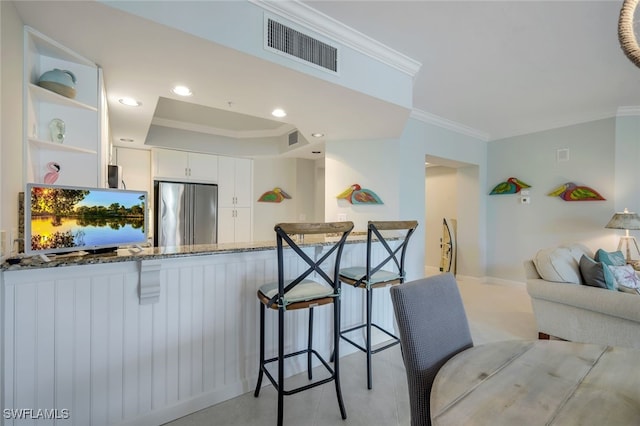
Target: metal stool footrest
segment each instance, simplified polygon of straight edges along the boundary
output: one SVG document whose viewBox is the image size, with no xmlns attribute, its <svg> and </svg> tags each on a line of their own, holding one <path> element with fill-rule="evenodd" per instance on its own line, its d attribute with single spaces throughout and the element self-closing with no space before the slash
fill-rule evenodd
<svg viewBox="0 0 640 426">
<path fill-rule="evenodd" d="M 390 343 L 386 344 L 383 346 L 371 350 L 371 354 L 374 354 L 389 348 L 396 345 L 400 343 L 399 338 L 385 329 L 374 323 L 372 323 L 371 326 L 376 328 L 386 334 L 394 340 Z M 358 344 L 343 334 L 349 333 L 366 327 L 366 324 L 361 324 L 344 330 L 340 331 L 340 337 L 349 343 L 363 352 L 367 352 L 366 348 Z"/>
<path fill-rule="evenodd" d="M 318 380 L 303 386 L 289 390 L 285 390 L 283 386 L 282 395 L 290 395 L 319 386 L 334 380 L 335 372 L 331 367 L 316 350 L 312 349 L 310 350 L 304 349 L 299 351 L 284 355 L 284 359 L 309 353 L 310 352 L 320 361 L 329 373 L 330 377 L 324 379 Z M 269 379 L 276 390 L 280 390 L 280 385 L 277 381 L 271 374 L 266 367 L 267 364 L 278 361 L 278 356 L 264 361 L 264 363 L 261 367 L 264 373 Z"/>
</svg>

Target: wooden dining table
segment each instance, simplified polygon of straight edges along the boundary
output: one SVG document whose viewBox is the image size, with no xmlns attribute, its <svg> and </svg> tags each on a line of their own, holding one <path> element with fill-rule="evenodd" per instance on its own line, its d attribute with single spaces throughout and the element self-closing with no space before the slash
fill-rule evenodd
<svg viewBox="0 0 640 426">
<path fill-rule="evenodd" d="M 547 341 L 509 341 L 480 345 L 461 352 L 449 360 L 438 372 L 431 391 L 431 419 L 434 426 L 504 425 L 515 426 L 550 425 L 640 425 L 640 351 L 634 349 L 551 340 Z"/>
</svg>

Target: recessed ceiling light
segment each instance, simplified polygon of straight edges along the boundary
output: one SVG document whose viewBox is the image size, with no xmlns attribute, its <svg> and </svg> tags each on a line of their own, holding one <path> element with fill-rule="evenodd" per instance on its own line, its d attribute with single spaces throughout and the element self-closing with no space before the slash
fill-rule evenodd
<svg viewBox="0 0 640 426">
<path fill-rule="evenodd" d="M 119 102 L 124 105 L 128 106 L 137 107 L 142 105 L 142 103 L 133 98 L 128 97 L 124 97 L 124 98 L 119 99 Z"/>
<path fill-rule="evenodd" d="M 283 109 L 277 108 L 272 111 L 272 115 L 275 117 L 282 118 L 286 116 L 287 114 Z"/>
<path fill-rule="evenodd" d="M 178 86 L 173 87 L 172 92 L 177 95 L 182 96 L 191 96 L 192 92 L 190 88 L 186 86 L 180 85 L 176 85 Z"/>
<path fill-rule="evenodd" d="M 121 142 L 125 142 L 129 143 L 134 142 L 134 139 L 130 138 L 121 138 L 119 139 Z"/>
<path fill-rule="evenodd" d="M 311 136 L 315 138 L 320 138 L 324 136 L 324 134 L 322 133 L 312 133 Z"/>
</svg>

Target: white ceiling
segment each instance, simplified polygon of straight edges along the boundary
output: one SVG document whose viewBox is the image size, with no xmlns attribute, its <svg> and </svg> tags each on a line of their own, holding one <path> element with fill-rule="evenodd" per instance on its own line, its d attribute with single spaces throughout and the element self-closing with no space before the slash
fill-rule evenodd
<svg viewBox="0 0 640 426">
<path fill-rule="evenodd" d="M 413 106 L 417 116 L 466 128 L 490 140 L 613 116 L 619 108 L 640 106 L 640 71 L 623 55 L 617 40 L 617 20 L 621 1 L 351 1 L 303 1 L 309 6 L 423 64 L 414 81 Z M 104 70 L 113 139 L 117 145 L 120 138 L 134 138 L 133 146 L 143 144 L 159 99 L 167 99 L 155 124 L 181 119 L 167 111 L 172 99 L 194 103 L 201 114 L 205 107 L 255 116 L 258 120 L 271 119 L 265 112 L 286 100 L 290 114 L 280 125 L 269 124 L 270 131 L 290 132 L 291 124 L 308 135 L 312 132 L 325 132 L 328 139 L 395 137 L 409 113 L 405 109 L 313 78 L 178 31 L 142 19 L 92 1 L 62 2 L 51 1 L 39 2 L 26 1 L 14 3 L 23 21 L 99 64 Z M 185 100 L 169 93 L 169 85 L 182 82 L 194 87 L 195 95 Z M 133 94 L 144 103 L 136 109 L 119 105 L 116 99 Z M 224 127 L 224 121 L 210 123 L 212 130 Z M 230 132 L 244 132 L 235 120 Z M 190 2 L 184 2 L 184 13 L 188 15 Z M 207 120 L 200 117 L 197 124 L 201 127 Z"/>
</svg>

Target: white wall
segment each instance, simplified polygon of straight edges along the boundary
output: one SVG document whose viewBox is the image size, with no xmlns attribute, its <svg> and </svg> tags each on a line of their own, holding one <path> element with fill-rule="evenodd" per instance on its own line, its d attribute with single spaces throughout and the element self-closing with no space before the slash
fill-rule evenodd
<svg viewBox="0 0 640 426">
<path fill-rule="evenodd" d="M 519 204 L 516 195 L 500 195 L 488 196 L 488 219 L 487 226 L 489 238 L 488 276 L 524 281 L 523 260 L 532 257 L 539 249 L 565 243 L 582 242 L 594 249 L 600 248 L 614 249 L 617 244 L 616 232 L 603 228 L 616 210 L 614 182 L 615 134 L 615 119 L 612 118 L 490 142 L 488 157 L 488 184 L 484 190 L 487 195 L 494 185 L 512 176 L 518 177 L 530 185 L 531 204 Z M 570 181 L 580 185 L 588 185 L 599 191 L 607 201 L 566 202 L 558 198 L 545 195 L 558 186 Z M 569 148 L 569 162 L 556 162 L 556 151 L 560 148 Z M 633 167 L 637 168 L 637 157 Z M 637 180 L 633 183 L 637 189 Z"/>
<path fill-rule="evenodd" d="M 318 217 L 315 204 L 316 196 L 316 190 L 319 186 L 316 182 L 316 168 L 317 162 L 313 160 L 289 158 L 256 158 L 254 162 L 254 201 L 253 205 L 254 229 L 254 241 L 267 241 L 275 239 L 274 225 L 281 222 L 316 221 L 322 221 L 323 217 Z M 279 187 L 292 197 L 279 203 L 256 202 L 264 192 L 272 191 L 275 187 Z"/>
<path fill-rule="evenodd" d="M 426 154 L 466 163 L 477 166 L 476 170 L 463 174 L 458 184 L 462 184 L 465 192 L 463 199 L 458 201 L 460 210 L 467 212 L 468 234 L 459 248 L 469 253 L 465 274 L 480 277 L 484 275 L 484 264 L 486 233 L 485 228 L 486 219 L 484 198 L 478 195 L 478 186 L 483 187 L 486 183 L 486 142 L 415 119 L 409 119 L 402 135 L 396 140 L 326 142 L 325 181 L 326 186 L 325 203 L 325 220 L 336 220 L 339 213 L 346 213 L 348 220 L 354 221 L 357 230 L 365 230 L 367 220 L 417 219 L 419 226 L 412 240 L 407 259 L 407 275 L 410 280 L 424 276 L 425 244 L 425 178 L 424 163 Z M 354 206 L 334 197 L 353 183 L 358 183 L 363 187 L 372 189 L 380 196 L 385 204 L 376 206 Z M 473 194 L 465 193 L 473 190 Z"/>
<path fill-rule="evenodd" d="M 23 156 L 22 141 L 22 116 L 23 104 L 22 100 L 23 26 L 12 2 L 2 1 L 0 5 L 1 15 L 0 35 L 1 45 L 0 49 L 1 53 L 0 70 L 1 106 L 0 177 L 0 229 L 9 231 L 15 239 L 18 226 L 18 193 L 23 190 L 22 160 Z"/>
<path fill-rule="evenodd" d="M 633 116 L 621 116 L 616 119 L 615 140 L 616 138 L 615 153 L 615 211 L 623 211 L 626 207 L 631 211 L 640 212 L 640 198 L 638 188 L 640 181 L 640 115 Z"/>
<path fill-rule="evenodd" d="M 399 208 L 399 171 L 402 167 L 398 152 L 398 141 L 388 140 L 378 140 L 376 141 L 352 141 L 326 142 L 325 167 L 325 220 L 330 221 L 337 221 L 340 214 L 346 215 L 346 219 L 354 222 L 354 231 L 366 231 L 368 220 L 386 220 L 401 219 Z M 346 199 L 337 199 L 336 196 L 354 184 L 358 184 L 364 189 L 369 189 L 375 192 L 384 204 L 361 205 L 351 204 Z"/>
</svg>

